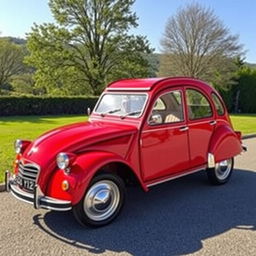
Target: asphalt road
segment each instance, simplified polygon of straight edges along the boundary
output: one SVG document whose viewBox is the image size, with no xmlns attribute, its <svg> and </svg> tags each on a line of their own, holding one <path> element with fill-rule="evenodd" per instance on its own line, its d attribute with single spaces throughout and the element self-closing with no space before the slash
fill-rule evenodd
<svg viewBox="0 0 256 256">
<path fill-rule="evenodd" d="M 256 255 L 256 139 L 250 139 L 243 142 L 248 145 L 248 152 L 236 158 L 236 169 L 229 183 L 223 186 L 212 186 L 208 184 L 206 174 L 202 172 L 181 178 L 152 188 L 150 192 L 146 193 L 134 188 L 130 190 L 126 204 L 122 213 L 118 219 L 110 225 L 99 229 L 84 228 L 77 224 L 70 212 L 63 213 L 40 210 L 35 210 L 29 205 L 15 199 L 7 193 L 0 193 L 0 255 L 82 255 L 188 255 Z"/>
</svg>

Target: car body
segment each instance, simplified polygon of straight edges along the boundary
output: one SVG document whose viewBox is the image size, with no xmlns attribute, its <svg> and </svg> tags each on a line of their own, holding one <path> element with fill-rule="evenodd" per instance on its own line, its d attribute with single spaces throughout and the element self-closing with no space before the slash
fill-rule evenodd
<svg viewBox="0 0 256 256">
<path fill-rule="evenodd" d="M 76 219 L 84 225 L 97 226 L 106 225 L 116 218 L 123 205 L 126 187 L 130 184 L 139 184 L 144 191 L 148 191 L 151 186 L 205 169 L 212 184 L 223 184 L 228 181 L 233 169 L 234 157 L 242 152 L 241 133 L 234 131 L 224 103 L 217 91 L 212 87 L 197 79 L 182 77 L 168 78 L 130 79 L 116 81 L 107 86 L 98 101 L 88 121 L 60 127 L 45 133 L 34 141 L 16 141 L 17 155 L 14 168 L 14 175 L 6 174 L 6 189 L 19 199 L 28 202 L 33 203 L 35 208 L 44 208 L 54 210 L 68 210 L 73 209 Z"/>
</svg>

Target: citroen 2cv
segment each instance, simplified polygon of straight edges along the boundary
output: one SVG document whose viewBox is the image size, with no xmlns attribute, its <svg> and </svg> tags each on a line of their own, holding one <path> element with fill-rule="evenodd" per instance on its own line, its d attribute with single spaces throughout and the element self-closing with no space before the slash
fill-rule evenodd
<svg viewBox="0 0 256 256">
<path fill-rule="evenodd" d="M 144 191 L 148 191 L 152 186 L 189 174 L 205 170 L 211 184 L 225 184 L 230 178 L 234 164 L 234 157 L 242 152 L 243 147 L 241 143 L 241 133 L 234 131 L 224 103 L 220 96 L 215 89 L 203 82 L 192 78 L 178 77 L 172 78 L 130 79 L 117 81 L 108 85 L 100 97 L 88 121 L 59 127 L 44 134 L 32 142 L 18 139 L 15 143 L 16 157 L 13 175 L 6 171 L 6 190 L 11 192 L 18 199 L 33 204 L 36 209 L 41 208 L 60 211 L 72 210 L 76 219 L 83 225 L 96 226 L 106 225 L 116 218 L 120 212 L 124 203 L 126 187 L 133 183 L 141 186 Z"/>
</svg>

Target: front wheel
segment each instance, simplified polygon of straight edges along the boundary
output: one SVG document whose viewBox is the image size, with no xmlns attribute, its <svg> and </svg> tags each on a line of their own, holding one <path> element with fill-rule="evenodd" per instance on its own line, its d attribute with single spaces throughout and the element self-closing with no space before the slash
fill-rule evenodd
<svg viewBox="0 0 256 256">
<path fill-rule="evenodd" d="M 116 218 L 120 212 L 124 203 L 125 195 L 125 186 L 123 180 L 119 176 L 112 174 L 101 174 L 92 179 L 91 183 L 84 196 L 78 204 L 73 207 L 73 212 L 75 217 L 81 225 L 98 227 L 103 226 L 108 224 Z"/>
<path fill-rule="evenodd" d="M 208 177 L 209 180 L 212 184 L 217 185 L 225 184 L 230 179 L 233 169 L 234 164 L 234 160 L 235 159 L 231 158 L 220 162 L 216 164 L 215 168 L 211 168 L 207 169 L 207 173 Z"/>
</svg>

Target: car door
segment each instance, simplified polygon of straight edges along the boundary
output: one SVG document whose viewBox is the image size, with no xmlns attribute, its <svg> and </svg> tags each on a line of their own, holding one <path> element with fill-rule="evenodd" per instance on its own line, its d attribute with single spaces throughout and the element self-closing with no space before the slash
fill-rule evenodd
<svg viewBox="0 0 256 256">
<path fill-rule="evenodd" d="M 152 180 L 163 177 L 186 170 L 189 166 L 188 127 L 187 129 L 184 107 L 184 100 L 183 89 L 179 87 L 180 88 L 171 89 L 167 90 L 156 96 L 148 118 L 141 132 L 140 150 L 141 158 L 141 164 L 144 181 Z"/>
<path fill-rule="evenodd" d="M 198 167 L 207 164 L 207 159 L 208 151 L 210 140 L 214 130 L 216 122 L 214 116 L 213 107 L 210 100 L 205 93 L 196 88 L 191 87 L 187 87 L 185 92 L 186 98 L 187 111 L 188 121 L 189 146 L 190 152 L 190 168 Z"/>
</svg>

